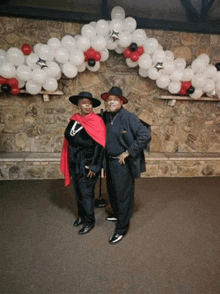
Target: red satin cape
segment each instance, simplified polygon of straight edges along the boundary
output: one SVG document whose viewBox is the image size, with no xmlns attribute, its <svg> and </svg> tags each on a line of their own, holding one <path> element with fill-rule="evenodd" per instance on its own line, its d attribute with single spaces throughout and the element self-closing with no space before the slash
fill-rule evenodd
<svg viewBox="0 0 220 294">
<path fill-rule="evenodd" d="M 70 119 L 71 120 L 77 121 L 83 126 L 85 130 L 93 139 L 95 141 L 101 145 L 101 146 L 105 147 L 106 141 L 106 128 L 104 122 L 101 117 L 96 114 L 93 111 L 92 113 L 88 115 L 83 117 L 78 113 L 74 114 Z M 69 142 L 64 138 L 62 150 L 61 155 L 60 168 L 65 178 L 65 187 L 69 186 L 71 181 L 70 182 L 69 162 L 68 158 L 69 154 Z"/>
</svg>

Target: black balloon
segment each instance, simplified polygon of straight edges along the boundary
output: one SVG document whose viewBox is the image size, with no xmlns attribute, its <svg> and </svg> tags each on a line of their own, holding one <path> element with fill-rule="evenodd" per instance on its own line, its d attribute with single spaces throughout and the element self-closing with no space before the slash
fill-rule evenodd
<svg viewBox="0 0 220 294">
<path fill-rule="evenodd" d="M 95 66 L 96 62 L 94 59 L 89 59 L 88 61 L 88 65 L 91 67 Z"/>
<path fill-rule="evenodd" d="M 129 47 L 132 52 L 133 50 L 133 52 L 137 50 L 137 46 L 138 47 L 136 43 L 131 43 Z"/>
<path fill-rule="evenodd" d="M 191 86 L 187 91 L 189 94 L 193 94 L 195 90 L 195 88 Z"/>
<path fill-rule="evenodd" d="M 220 71 L 220 63 L 216 63 L 215 66 L 217 69 L 217 71 Z"/>
<path fill-rule="evenodd" d="M 10 85 L 6 84 L 2 84 L 1 88 L 2 92 L 7 93 L 9 93 L 11 89 Z"/>
</svg>

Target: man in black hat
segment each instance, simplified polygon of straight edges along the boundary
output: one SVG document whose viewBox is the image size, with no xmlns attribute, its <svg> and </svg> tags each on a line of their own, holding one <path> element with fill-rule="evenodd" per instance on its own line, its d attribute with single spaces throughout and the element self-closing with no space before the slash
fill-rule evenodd
<svg viewBox="0 0 220 294">
<path fill-rule="evenodd" d="M 94 206 L 95 202 L 94 195 L 94 189 L 100 173 L 106 139 L 106 128 L 102 118 L 93 112 L 93 108 L 98 106 L 102 103 L 97 99 L 92 97 L 91 92 L 82 92 L 77 95 L 72 96 L 69 98 L 70 102 L 79 107 L 80 112 L 73 115 L 70 119 L 70 121 L 65 131 L 65 135 L 61 158 L 61 169 L 65 177 L 65 185 L 70 186 L 70 175 L 72 178 L 73 184 L 75 188 L 77 201 L 78 215 L 77 219 L 76 219 L 73 224 L 76 228 L 83 223 L 83 227 L 77 232 L 80 234 L 86 234 L 93 228 L 95 223 Z"/>
<path fill-rule="evenodd" d="M 128 100 L 123 96 L 122 91 L 119 87 L 112 87 L 108 93 L 102 93 L 101 98 L 108 103 L 108 112 L 105 112 L 103 117 L 107 128 L 106 149 L 106 170 L 107 188 L 110 201 L 114 215 L 109 215 L 106 219 L 110 221 L 116 221 L 115 230 L 109 241 L 112 244 L 119 242 L 124 236 L 128 230 L 130 219 L 132 215 L 134 196 L 134 179 L 140 177 L 141 172 L 145 171 L 145 162 L 143 149 L 146 147 L 150 140 L 150 132 L 146 125 L 142 122 L 139 119 L 134 113 L 130 112 L 123 108 L 123 104 L 128 103 Z"/>
</svg>

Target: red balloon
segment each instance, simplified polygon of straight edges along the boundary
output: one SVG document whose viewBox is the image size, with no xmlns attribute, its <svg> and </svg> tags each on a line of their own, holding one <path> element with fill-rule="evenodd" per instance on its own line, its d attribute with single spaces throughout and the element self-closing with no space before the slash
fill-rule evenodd
<svg viewBox="0 0 220 294">
<path fill-rule="evenodd" d="M 18 81 L 16 78 L 10 78 L 7 83 L 9 84 L 7 85 L 11 85 L 10 86 L 15 88 L 18 87 L 19 82 Z"/>
<path fill-rule="evenodd" d="M 181 89 L 179 92 L 179 95 L 184 96 L 187 94 L 186 90 L 185 89 Z"/>
<path fill-rule="evenodd" d="M 25 55 L 30 55 L 32 51 L 32 48 L 29 44 L 25 43 L 25 45 L 24 43 L 21 49 L 22 51 Z"/>
<path fill-rule="evenodd" d="M 189 82 L 182 82 L 181 87 L 181 89 L 186 90 L 188 90 L 191 86 L 191 82 L 187 81 Z"/>
<path fill-rule="evenodd" d="M 139 57 L 139 56 L 138 52 L 132 52 L 130 56 L 130 59 L 134 62 L 138 61 Z"/>
<path fill-rule="evenodd" d="M 96 53 L 96 52 L 91 46 L 90 49 L 87 50 L 86 53 L 89 59 L 95 59 Z"/>
<path fill-rule="evenodd" d="M 13 87 L 15 88 L 11 88 L 10 93 L 13 95 L 19 95 L 20 93 L 20 89 L 17 87 Z"/>
<path fill-rule="evenodd" d="M 129 58 L 131 54 L 131 50 L 128 48 L 126 50 L 125 48 L 124 54 L 125 58 Z"/>
<path fill-rule="evenodd" d="M 140 45 L 137 49 L 137 51 L 140 57 L 144 52 L 144 48 L 141 46 Z"/>
<path fill-rule="evenodd" d="M 0 85 L 7 84 L 8 80 L 5 78 L 1 76 L 0 77 Z"/>
<path fill-rule="evenodd" d="M 100 61 L 101 57 L 101 56 L 100 52 L 96 52 L 95 59 L 95 61 Z"/>
</svg>

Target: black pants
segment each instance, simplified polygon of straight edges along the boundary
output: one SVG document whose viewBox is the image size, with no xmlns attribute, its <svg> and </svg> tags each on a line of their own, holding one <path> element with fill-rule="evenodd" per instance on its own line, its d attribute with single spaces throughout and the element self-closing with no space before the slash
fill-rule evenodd
<svg viewBox="0 0 220 294">
<path fill-rule="evenodd" d="M 115 229 L 115 233 L 124 234 L 127 232 L 132 214 L 133 209 L 134 195 L 134 187 L 135 181 L 131 173 L 127 164 L 120 164 L 117 159 L 107 159 L 106 177 L 108 193 L 111 205 L 114 213 L 117 218 L 116 226 Z"/>
<path fill-rule="evenodd" d="M 77 204 L 78 212 L 78 216 L 79 216 L 83 219 L 84 223 L 89 225 L 95 223 L 95 212 L 94 214 L 95 206 L 95 198 L 94 191 L 99 175 L 100 174 L 96 174 L 95 177 L 89 178 L 87 177 L 88 171 L 87 169 L 85 175 L 78 176 L 75 172 L 73 167 L 69 169 L 72 177 L 72 181 L 75 189 L 76 195 Z"/>
</svg>

